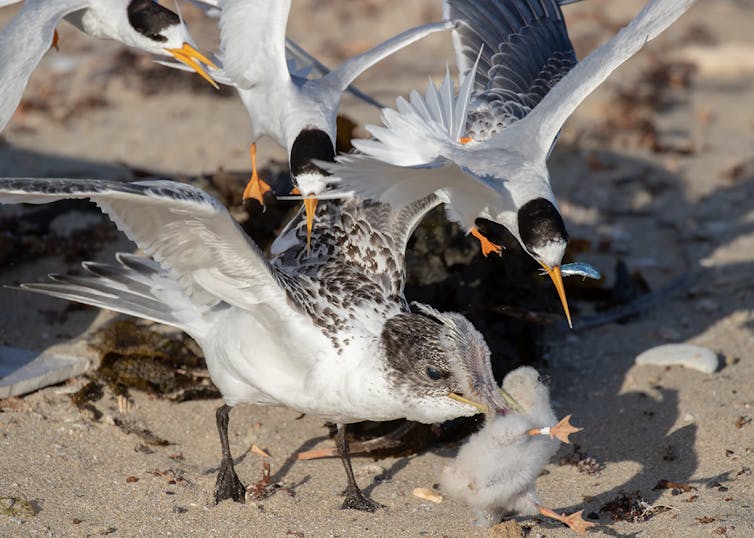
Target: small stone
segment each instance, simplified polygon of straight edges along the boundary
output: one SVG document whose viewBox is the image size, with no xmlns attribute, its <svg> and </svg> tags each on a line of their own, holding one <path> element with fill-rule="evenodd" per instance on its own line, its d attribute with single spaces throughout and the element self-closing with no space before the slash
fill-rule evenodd
<svg viewBox="0 0 754 538">
<path fill-rule="evenodd" d="M 430 489 L 418 487 L 412 491 L 413 496 L 417 497 L 421 499 L 435 503 L 441 503 L 443 500 L 443 495 L 436 491 Z"/>
<path fill-rule="evenodd" d="M 709 374 L 715 372 L 720 364 L 716 353 L 710 349 L 690 344 L 665 344 L 645 351 L 638 355 L 635 360 L 635 364 L 640 365 L 656 365 L 661 366 L 674 365 L 678 365 L 697 370 Z"/>
</svg>

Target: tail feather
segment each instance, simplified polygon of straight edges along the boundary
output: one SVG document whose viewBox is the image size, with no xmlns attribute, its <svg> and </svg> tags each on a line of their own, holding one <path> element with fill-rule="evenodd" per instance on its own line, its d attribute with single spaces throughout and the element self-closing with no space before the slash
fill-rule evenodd
<svg viewBox="0 0 754 538">
<path fill-rule="evenodd" d="M 120 265 L 111 265 L 93 262 L 83 262 L 82 266 L 88 274 L 83 276 L 52 274 L 48 283 L 21 283 L 22 289 L 111 310 L 176 327 L 195 337 L 201 337 L 209 327 L 208 313 L 222 307 L 223 303 L 198 307 L 185 296 L 177 283 L 154 261 L 134 255 L 120 253 L 115 256 Z"/>
</svg>

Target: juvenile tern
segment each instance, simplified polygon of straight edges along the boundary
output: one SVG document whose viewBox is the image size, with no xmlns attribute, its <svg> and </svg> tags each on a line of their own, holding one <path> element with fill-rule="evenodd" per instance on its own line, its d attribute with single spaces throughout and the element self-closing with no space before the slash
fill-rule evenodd
<svg viewBox="0 0 754 538">
<path fill-rule="evenodd" d="M 352 141 L 359 153 L 339 156 L 336 164 L 323 164 L 338 188 L 327 196 L 337 196 L 349 191 L 399 206 L 437 191 L 445 199 L 448 217 L 473 232 L 476 218 L 482 217 L 505 226 L 529 254 L 542 265 L 554 283 L 570 326 L 571 320 L 560 269 L 568 236 L 550 185 L 547 159 L 564 123 L 578 105 L 618 67 L 685 12 L 696 0 L 650 0 L 626 28 L 577 64 L 558 3 L 554 0 L 445 0 L 446 11 L 456 25 L 454 38 L 462 80 L 457 96 L 449 72 L 438 89 L 431 81 L 424 95 L 412 91 L 409 100 L 398 98 L 397 110 L 383 109 L 383 126 L 367 127 L 375 139 Z"/>
<path fill-rule="evenodd" d="M 219 57 L 220 71 L 210 70 L 216 81 L 236 87 L 251 120 L 251 145 L 252 175 L 244 193 L 244 199 L 253 198 L 263 204 L 263 195 L 270 187 L 257 176 L 255 141 L 266 135 L 285 148 L 288 154 L 293 182 L 304 200 L 309 230 L 307 244 L 310 240 L 317 194 L 324 188 L 326 172 L 315 162 L 332 161 L 335 155 L 336 117 L 341 95 L 355 78 L 371 66 L 408 45 L 432 33 L 452 28 L 452 24 L 446 21 L 419 26 L 406 31 L 350 59 L 320 78 L 311 79 L 291 71 L 286 55 L 286 27 L 291 4 L 290 0 L 220 0 L 221 47 Z"/>
<path fill-rule="evenodd" d="M 2 131 L 18 106 L 29 78 L 43 56 L 54 41 L 55 29 L 60 19 L 64 18 L 84 32 L 93 37 L 117 40 L 125 44 L 159 56 L 170 56 L 182 62 L 217 87 L 201 64 L 213 65 L 211 61 L 196 49 L 185 25 L 177 14 L 150 0 L 26 0 L 20 10 L 0 32 L 0 131 Z M 16 2 L 7 2 L 1 5 L 9 5 Z"/>
<path fill-rule="evenodd" d="M 550 431 L 560 428 L 560 439 L 568 443 L 568 435 L 580 430 L 569 425 L 568 417 L 555 426 L 556 419 L 551 407 L 548 390 L 535 369 L 525 366 L 509 372 L 502 383 L 504 391 L 518 403 L 518 412 L 489 419 L 482 429 L 467 441 L 451 464 L 443 468 L 440 483 L 441 489 L 451 497 L 465 502 L 475 510 L 478 524 L 488 526 L 496 525 L 506 513 L 516 512 L 528 515 L 540 514 L 561 521 L 581 534 L 595 524 L 582 520 L 580 511 L 567 516 L 559 514 L 543 505 L 536 495 L 536 479 L 560 446 Z"/>
<path fill-rule="evenodd" d="M 99 180 L 0 178 L 0 203 L 45 203 L 68 198 L 89 198 L 152 259 L 119 253 L 116 266 L 85 261 L 86 276 L 51 275 L 53 283 L 23 284 L 24 289 L 105 308 L 178 327 L 194 338 L 204 351 L 211 378 L 226 401 L 215 413 L 223 452 L 215 490 L 216 502 L 228 498 L 243 502 L 244 489 L 235 472 L 227 435 L 229 410 L 236 404 L 283 405 L 339 423 L 337 443 L 349 481 L 344 507 L 373 511 L 377 505 L 362 494 L 353 477 L 345 434 L 345 424 L 365 420 L 383 421 L 401 418 L 430 423 L 484 411 L 503 415 L 509 410 L 493 379 L 489 351 L 481 334 L 459 313 L 441 313 L 417 303 L 412 310 L 403 296 L 405 248 L 410 235 L 421 218 L 441 201 L 433 195 L 395 211 L 385 204 L 354 199 L 319 205 L 315 247 L 308 256 L 301 240 L 307 233 L 302 216 L 286 233 L 296 236 L 279 256 L 268 262 L 222 205 L 198 188 L 170 181 L 154 180 L 125 183 Z"/>
</svg>

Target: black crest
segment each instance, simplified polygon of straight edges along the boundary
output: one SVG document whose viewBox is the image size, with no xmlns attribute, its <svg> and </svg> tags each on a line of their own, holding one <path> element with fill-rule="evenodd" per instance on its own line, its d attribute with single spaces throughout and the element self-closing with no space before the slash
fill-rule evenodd
<svg viewBox="0 0 754 538">
<path fill-rule="evenodd" d="M 166 28 L 180 23 L 180 19 L 177 14 L 156 3 L 152 0 L 131 0 L 127 8 L 128 20 L 132 27 L 137 31 L 148 38 L 160 42 L 165 42 L 168 38 L 160 33 Z"/>
<path fill-rule="evenodd" d="M 551 202 L 543 198 L 536 198 L 523 205 L 518 211 L 518 221 L 519 231 L 524 246 L 530 251 L 536 251 L 550 242 L 568 241 L 568 236 L 563 219 L 558 211 Z"/>
<path fill-rule="evenodd" d="M 290 156 L 290 165 L 292 177 L 295 177 L 303 173 L 312 172 L 320 173 L 327 175 L 329 174 L 314 164 L 311 160 L 317 160 L 330 162 L 334 161 L 335 153 L 333 143 L 328 135 L 323 131 L 319 129 L 304 129 L 299 134 L 293 144 Z"/>
</svg>

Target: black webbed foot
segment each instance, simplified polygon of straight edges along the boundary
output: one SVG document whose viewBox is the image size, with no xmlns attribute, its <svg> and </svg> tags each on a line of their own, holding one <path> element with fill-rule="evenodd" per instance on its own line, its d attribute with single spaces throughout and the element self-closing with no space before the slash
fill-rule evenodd
<svg viewBox="0 0 754 538">
<path fill-rule="evenodd" d="M 222 458 L 217 477 L 214 495 L 216 504 L 225 499 L 231 499 L 236 502 L 244 503 L 246 490 L 235 472 L 232 456 L 230 450 L 228 438 L 228 429 L 229 413 L 232 407 L 224 405 L 216 410 L 216 422 L 220 438 L 222 451 Z"/>
<path fill-rule="evenodd" d="M 245 503 L 245 498 L 246 488 L 241 482 L 236 473 L 233 465 L 232 460 L 223 460 L 218 471 L 214 494 L 215 504 L 227 499 L 231 499 L 236 502 Z"/>
<path fill-rule="evenodd" d="M 365 496 L 360 489 L 347 488 L 344 493 L 345 497 L 341 509 L 353 509 L 372 513 L 379 509 L 385 507 L 382 505 Z"/>
</svg>

